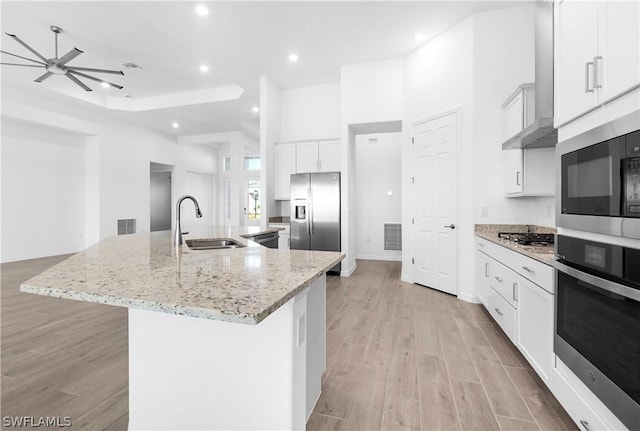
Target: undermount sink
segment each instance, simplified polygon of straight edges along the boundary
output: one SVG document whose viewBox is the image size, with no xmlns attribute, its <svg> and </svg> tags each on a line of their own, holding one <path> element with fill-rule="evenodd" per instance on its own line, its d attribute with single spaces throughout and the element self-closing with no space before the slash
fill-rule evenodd
<svg viewBox="0 0 640 431">
<path fill-rule="evenodd" d="M 233 239 L 229 238 L 211 238 L 209 239 L 190 239 L 185 241 L 188 247 L 193 250 L 202 250 L 219 249 L 238 248 L 245 247 L 245 245 L 240 243 Z"/>
</svg>

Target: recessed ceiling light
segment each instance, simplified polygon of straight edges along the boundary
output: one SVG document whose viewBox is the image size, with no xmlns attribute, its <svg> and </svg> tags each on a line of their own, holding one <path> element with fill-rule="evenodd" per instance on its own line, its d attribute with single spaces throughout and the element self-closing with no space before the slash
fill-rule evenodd
<svg viewBox="0 0 640 431">
<path fill-rule="evenodd" d="M 201 65 L 200 67 L 200 71 L 204 73 L 208 72 L 209 71 L 209 67 L 206 65 Z"/>
<path fill-rule="evenodd" d="M 209 15 L 209 9 L 204 6 L 201 5 L 196 7 L 196 13 L 201 16 L 205 16 Z"/>
<path fill-rule="evenodd" d="M 252 108 L 252 112 L 257 113 L 259 112 L 259 108 L 257 106 L 253 106 Z"/>
<path fill-rule="evenodd" d="M 110 86 L 110 84 L 106 82 L 101 82 L 101 86 L 104 88 L 109 88 Z"/>
<path fill-rule="evenodd" d="M 424 41 L 426 39 L 426 35 L 423 33 L 418 33 L 414 35 L 414 40 L 418 42 Z"/>
<path fill-rule="evenodd" d="M 299 58 L 297 54 L 293 53 L 288 56 L 288 60 L 293 63 L 297 62 Z"/>
<path fill-rule="evenodd" d="M 172 125 L 173 128 L 179 128 L 179 123 L 175 122 L 173 122 Z"/>
</svg>

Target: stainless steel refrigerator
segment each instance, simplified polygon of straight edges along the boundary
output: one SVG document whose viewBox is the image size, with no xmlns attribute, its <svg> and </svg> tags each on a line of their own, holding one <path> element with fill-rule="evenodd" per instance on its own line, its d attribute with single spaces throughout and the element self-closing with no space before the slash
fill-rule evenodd
<svg viewBox="0 0 640 431">
<path fill-rule="evenodd" d="M 331 172 L 329 173 L 315 173 L 295 174 L 291 175 L 291 207 L 290 230 L 290 249 L 329 251 L 341 251 L 340 194 L 340 172 Z M 341 267 L 339 263 L 329 271 L 333 272 L 339 272 Z"/>
</svg>

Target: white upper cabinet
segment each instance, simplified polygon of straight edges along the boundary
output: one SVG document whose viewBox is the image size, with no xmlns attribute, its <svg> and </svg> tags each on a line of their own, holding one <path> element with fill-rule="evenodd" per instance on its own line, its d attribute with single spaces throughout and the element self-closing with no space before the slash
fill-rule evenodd
<svg viewBox="0 0 640 431">
<path fill-rule="evenodd" d="M 504 150 L 505 182 L 505 191 L 506 197 L 546 196 L 551 196 L 555 195 L 555 147 L 549 147 L 545 148 L 519 149 Z"/>
<path fill-rule="evenodd" d="M 275 177 L 274 198 L 277 200 L 290 200 L 290 175 L 296 173 L 296 144 L 280 144 L 275 146 Z"/>
<path fill-rule="evenodd" d="M 318 172 L 318 142 L 305 142 L 303 143 L 297 143 L 297 155 L 296 172 L 301 173 Z"/>
<path fill-rule="evenodd" d="M 555 35 L 555 126 L 560 126 L 640 85 L 640 2 L 608 1 L 595 2 L 581 1 L 565 1 L 556 4 Z"/>
<path fill-rule="evenodd" d="M 297 144 L 297 173 L 322 172 L 336 172 L 341 170 L 340 149 L 340 141 L 321 141 L 319 142 L 303 142 Z"/>
<path fill-rule="evenodd" d="M 318 168 L 319 172 L 338 172 L 341 170 L 340 145 L 340 141 L 324 141 L 319 143 L 319 166 Z"/>
<path fill-rule="evenodd" d="M 507 195 L 524 192 L 523 163 L 523 149 L 512 149 L 503 151 L 504 158 L 505 174 L 504 180 L 505 182 L 505 192 Z"/>
</svg>

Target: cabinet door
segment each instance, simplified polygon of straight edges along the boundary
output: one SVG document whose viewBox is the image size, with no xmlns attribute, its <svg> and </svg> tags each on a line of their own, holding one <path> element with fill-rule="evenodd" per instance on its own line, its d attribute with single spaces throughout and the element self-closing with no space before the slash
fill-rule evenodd
<svg viewBox="0 0 640 431">
<path fill-rule="evenodd" d="M 505 177 L 504 179 L 505 183 L 505 193 L 508 194 L 520 193 L 524 191 L 523 159 L 523 150 L 521 149 L 503 150 L 504 157 Z"/>
<path fill-rule="evenodd" d="M 297 153 L 296 160 L 297 158 L 296 171 L 298 173 L 303 173 L 318 172 L 318 142 L 306 142 L 296 144 L 297 148 Z"/>
<path fill-rule="evenodd" d="M 585 1 L 565 1 L 556 4 L 555 59 L 555 122 L 556 127 L 575 118 L 596 106 L 597 100 L 596 92 L 593 88 L 593 60 L 598 54 L 598 3 Z"/>
<path fill-rule="evenodd" d="M 521 90 L 504 108 L 504 117 L 505 125 L 504 138 L 509 139 L 524 129 L 524 102 L 523 100 L 524 96 Z"/>
<path fill-rule="evenodd" d="M 319 172 L 337 172 L 341 171 L 340 145 L 340 141 L 331 141 L 327 142 L 319 142 Z"/>
<path fill-rule="evenodd" d="M 279 235 L 278 244 L 278 248 L 281 249 L 290 249 L 290 246 L 289 241 L 290 235 L 281 233 Z"/>
<path fill-rule="evenodd" d="M 482 252 L 476 251 L 476 288 L 478 297 L 485 307 L 488 307 L 489 287 L 489 279 L 491 272 L 491 259 Z"/>
<path fill-rule="evenodd" d="M 286 200 L 290 199 L 290 175 L 296 173 L 296 148 L 295 144 L 280 144 L 275 146 L 275 184 L 274 197 L 278 200 Z"/>
<path fill-rule="evenodd" d="M 611 1 L 600 3 L 599 52 L 601 58 L 598 62 L 598 79 L 602 84 L 599 95 L 598 103 L 605 103 L 640 83 L 640 1 Z"/>
<path fill-rule="evenodd" d="M 516 331 L 517 329 L 517 345 L 519 349 L 541 378 L 548 384 L 553 364 L 553 295 L 522 277 L 518 277 L 518 306 Z"/>
</svg>

